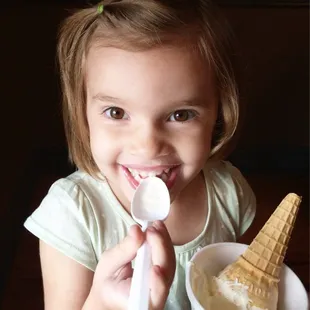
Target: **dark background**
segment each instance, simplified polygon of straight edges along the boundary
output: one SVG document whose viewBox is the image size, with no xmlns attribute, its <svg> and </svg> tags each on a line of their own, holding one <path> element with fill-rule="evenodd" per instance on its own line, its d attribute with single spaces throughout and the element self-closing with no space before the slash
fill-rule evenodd
<svg viewBox="0 0 310 310">
<path fill-rule="evenodd" d="M 0 7 L 1 69 L 1 132 L 2 186 L 0 214 L 0 240 L 1 244 L 0 273 L 0 306 L 3 299 L 3 309 L 18 309 L 16 301 L 25 302 L 23 309 L 42 309 L 41 287 L 35 238 L 27 235 L 22 225 L 23 221 L 38 204 L 53 180 L 68 173 L 73 169 L 68 164 L 60 108 L 60 97 L 55 56 L 56 35 L 59 23 L 67 14 L 70 8 L 84 5 L 85 1 L 16 1 L 11 4 L 6 3 Z M 309 108 L 309 48 L 308 7 L 306 1 L 218 1 L 235 31 L 245 80 L 242 97 L 247 103 L 247 116 L 238 145 L 230 158 L 248 178 L 258 198 L 259 216 L 257 227 L 265 221 L 276 206 L 288 191 L 295 191 L 304 197 L 298 231 L 294 240 L 294 249 L 289 252 L 291 259 L 289 266 L 301 277 L 305 287 L 309 289 Z M 29 297 L 25 297 L 25 287 L 29 288 Z M 30 302 L 37 298 L 37 308 Z"/>
</svg>

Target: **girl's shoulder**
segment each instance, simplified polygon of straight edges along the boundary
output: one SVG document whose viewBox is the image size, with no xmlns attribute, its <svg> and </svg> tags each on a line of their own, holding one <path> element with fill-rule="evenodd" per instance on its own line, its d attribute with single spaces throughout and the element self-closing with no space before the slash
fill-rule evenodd
<svg viewBox="0 0 310 310">
<path fill-rule="evenodd" d="M 127 233 L 127 226 L 118 214 L 117 207 L 113 208 L 115 199 L 106 181 L 102 180 L 96 179 L 81 171 L 77 171 L 66 177 L 59 179 L 52 184 L 48 192 L 36 210 L 29 216 L 24 224 L 27 229 L 39 238 L 80 263 L 93 271 L 102 252 L 118 243 Z"/>
<path fill-rule="evenodd" d="M 207 186 L 211 187 L 212 193 L 212 198 L 220 214 L 231 221 L 237 236 L 241 236 L 248 228 L 252 222 L 254 218 L 256 210 L 256 197 L 250 185 L 237 167 L 228 161 L 220 161 L 209 161 L 204 169 L 204 174 Z"/>
<path fill-rule="evenodd" d="M 38 209 L 41 212 L 47 214 L 51 212 L 55 213 L 58 212 L 59 219 L 66 219 L 66 213 L 69 213 L 71 218 L 76 218 L 79 223 L 89 231 L 94 231 L 103 230 L 107 233 L 107 229 L 110 225 L 106 226 L 107 221 L 114 224 L 124 217 L 123 214 L 125 212 L 114 195 L 108 183 L 104 178 L 99 176 L 96 178 L 82 171 L 79 170 L 63 178 L 60 178 L 52 184 L 47 194 L 42 201 Z"/>
<path fill-rule="evenodd" d="M 209 161 L 208 161 L 204 168 L 204 172 L 208 174 L 212 174 L 217 176 L 220 177 L 229 177 L 242 174 L 240 172 L 231 162 L 223 160 L 211 160 Z"/>
<path fill-rule="evenodd" d="M 65 177 L 59 179 L 54 182 L 49 189 L 48 194 L 53 195 L 55 191 L 60 190 L 66 192 L 69 196 L 74 197 L 76 196 L 78 192 L 85 192 L 86 196 L 89 191 L 91 191 L 93 188 L 98 189 L 103 185 L 103 181 L 94 178 L 88 174 L 82 171 L 78 170 Z"/>
<path fill-rule="evenodd" d="M 95 217 L 95 213 L 91 205 L 87 196 L 82 189 L 85 179 L 83 173 L 76 172 L 67 177 L 59 179 L 52 184 L 48 192 L 34 212 L 26 219 L 24 226 L 37 237 L 66 255 L 90 269 L 94 270 L 97 263 L 97 255 L 96 250 L 93 245 L 94 243 L 94 238 L 97 234 L 97 227 L 92 224 L 90 219 Z M 90 234 L 93 230 L 94 234 Z"/>
<path fill-rule="evenodd" d="M 245 178 L 237 167 L 228 161 L 220 160 L 218 161 L 212 161 L 208 162 L 203 171 L 204 173 L 205 179 L 212 183 L 215 187 L 216 191 L 217 190 L 223 191 L 224 189 L 232 192 L 239 191 L 250 191 L 252 194 L 252 191 L 248 183 Z"/>
<path fill-rule="evenodd" d="M 94 213 L 98 208 L 102 210 L 104 208 L 110 208 L 111 202 L 111 190 L 107 182 L 103 177 L 98 176 L 98 179 L 82 171 L 78 170 L 73 173 L 65 177 L 61 178 L 57 180 L 51 185 L 45 198 L 45 200 L 52 200 L 55 198 L 63 204 L 64 203 L 73 204 L 78 210 L 87 209 L 89 213 L 91 209 Z"/>
</svg>

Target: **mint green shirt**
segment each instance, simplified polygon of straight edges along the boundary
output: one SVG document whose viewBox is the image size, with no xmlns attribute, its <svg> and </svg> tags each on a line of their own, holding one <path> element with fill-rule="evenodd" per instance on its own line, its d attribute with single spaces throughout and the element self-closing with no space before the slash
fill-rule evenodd
<svg viewBox="0 0 310 310">
<path fill-rule="evenodd" d="M 78 171 L 65 178 L 59 180 L 54 183 L 40 205 L 26 221 L 24 225 L 32 233 L 67 256 L 94 271 L 101 255 L 105 250 L 115 246 L 127 235 L 129 229 L 135 222 L 117 200 L 107 182 L 98 180 L 83 172 Z M 233 242 L 248 229 L 255 215 L 256 200 L 252 190 L 237 168 L 226 161 L 211 162 L 210 160 L 203 170 L 206 186 L 208 213 L 203 231 L 195 239 L 181 246 L 174 246 L 177 262 L 175 276 L 166 305 L 165 310 L 182 310 L 190 309 L 190 305 L 185 288 L 185 268 L 187 263 L 199 249 L 209 244 L 219 242 Z"/>
</svg>

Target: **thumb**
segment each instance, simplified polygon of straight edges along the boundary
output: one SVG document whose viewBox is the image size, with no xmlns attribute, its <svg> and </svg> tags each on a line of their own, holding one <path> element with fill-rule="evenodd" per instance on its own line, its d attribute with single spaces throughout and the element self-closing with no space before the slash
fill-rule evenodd
<svg viewBox="0 0 310 310">
<path fill-rule="evenodd" d="M 112 276 L 123 266 L 130 262 L 134 259 L 139 248 L 142 244 L 145 238 L 145 236 L 138 225 L 135 225 L 130 228 L 128 235 L 118 244 L 114 247 L 110 249 L 105 251 L 102 255 L 98 266 L 104 266 L 101 275 L 104 277 L 108 277 Z"/>
</svg>

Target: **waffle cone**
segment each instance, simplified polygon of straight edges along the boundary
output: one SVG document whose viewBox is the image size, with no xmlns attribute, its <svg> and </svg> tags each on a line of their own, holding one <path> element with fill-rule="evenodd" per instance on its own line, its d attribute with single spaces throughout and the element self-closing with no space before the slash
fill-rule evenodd
<svg viewBox="0 0 310 310">
<path fill-rule="evenodd" d="M 282 201 L 257 235 L 243 255 L 243 258 L 258 269 L 274 278 L 279 279 L 281 267 L 286 253 L 287 248 L 294 225 L 301 199 L 297 194 L 289 193 Z"/>
<path fill-rule="evenodd" d="M 260 231 L 244 253 L 233 263 L 225 268 L 217 278 L 221 280 L 242 283 L 248 287 L 248 296 L 254 306 L 264 309 L 276 309 L 278 292 L 278 283 L 280 279 L 280 272 L 297 215 L 299 206 L 301 202 L 301 197 L 293 193 L 289 193 L 282 201 Z"/>
</svg>

